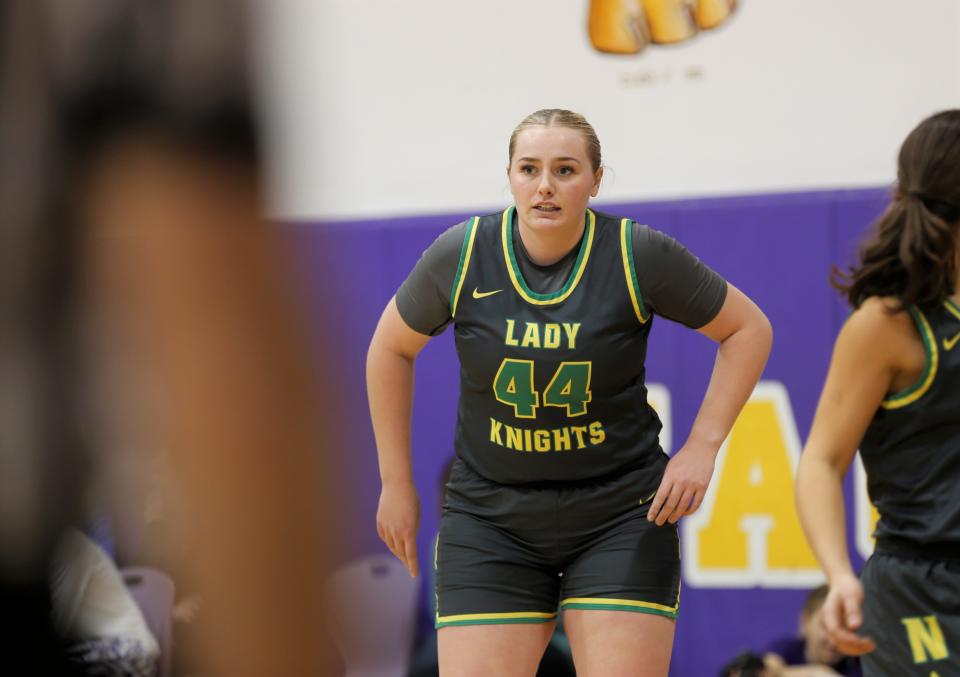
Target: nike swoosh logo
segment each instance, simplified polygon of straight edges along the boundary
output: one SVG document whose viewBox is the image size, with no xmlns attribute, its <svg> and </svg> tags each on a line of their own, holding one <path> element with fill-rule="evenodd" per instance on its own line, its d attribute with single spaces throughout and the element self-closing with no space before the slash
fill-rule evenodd
<svg viewBox="0 0 960 677">
<path fill-rule="evenodd" d="M 950 351 L 957 343 L 960 339 L 960 331 L 950 339 L 944 338 L 942 342 L 943 347 L 945 351 Z"/>
<path fill-rule="evenodd" d="M 498 293 L 502 291 L 502 289 L 499 289 L 487 292 L 480 292 L 476 287 L 473 291 L 472 295 L 474 299 L 479 299 L 493 295 Z"/>
</svg>

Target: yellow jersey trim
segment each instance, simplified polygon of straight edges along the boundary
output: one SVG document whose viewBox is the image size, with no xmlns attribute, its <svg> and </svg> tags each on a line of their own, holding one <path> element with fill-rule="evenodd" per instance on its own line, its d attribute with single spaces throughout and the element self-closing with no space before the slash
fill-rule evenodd
<svg viewBox="0 0 960 677">
<path fill-rule="evenodd" d="M 602 606 L 616 606 L 631 607 L 639 609 L 645 609 L 671 613 L 676 613 L 679 605 L 677 604 L 670 606 L 656 603 L 612 598 L 566 598 L 560 602 L 561 607 L 573 604 L 578 604 Z"/>
<path fill-rule="evenodd" d="M 644 315 L 642 308 L 642 298 L 639 291 L 639 285 L 637 280 L 633 256 L 631 219 L 623 218 L 621 222 L 621 231 L 620 236 L 622 257 L 627 286 L 634 311 L 641 324 L 645 323 L 650 315 Z"/>
<path fill-rule="evenodd" d="M 557 616 L 557 612 L 548 613 L 544 612 L 508 612 L 506 613 L 488 613 L 466 614 L 444 616 L 436 615 L 436 623 L 443 623 L 474 622 L 482 621 L 501 621 L 515 619 L 544 619 L 548 620 Z"/>
<path fill-rule="evenodd" d="M 586 213 L 585 224 L 585 232 L 578 257 L 573 270 L 564 287 L 557 292 L 545 295 L 534 292 L 527 286 L 517 263 L 513 249 L 512 232 L 512 216 L 516 208 L 512 206 L 503 211 L 501 228 L 502 232 L 502 244 L 506 267 L 513 285 L 520 296 L 528 303 L 540 306 L 556 304 L 566 300 L 577 286 L 586 267 L 592 247 L 594 237 L 596 216 L 589 208 Z"/>
<path fill-rule="evenodd" d="M 950 299 L 946 299 L 944 305 L 949 312 L 960 321 L 960 308 Z"/>
<path fill-rule="evenodd" d="M 458 302 L 464 281 L 465 280 L 471 257 L 478 225 L 479 217 L 474 217 L 468 226 L 455 279 L 454 290 L 451 299 L 451 317 L 455 318 Z"/>
<path fill-rule="evenodd" d="M 918 328 L 923 342 L 926 355 L 926 364 L 925 369 L 916 383 L 908 388 L 889 396 L 882 401 L 880 406 L 886 409 L 896 409 L 904 407 L 920 399 L 929 389 L 935 377 L 938 367 L 939 353 L 935 337 L 927 319 L 919 309 L 911 308 L 910 311 Z"/>
</svg>

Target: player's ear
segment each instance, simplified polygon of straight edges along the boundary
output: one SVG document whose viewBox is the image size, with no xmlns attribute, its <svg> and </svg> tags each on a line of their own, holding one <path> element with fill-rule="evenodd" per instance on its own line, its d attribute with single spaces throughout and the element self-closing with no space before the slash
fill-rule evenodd
<svg viewBox="0 0 960 677">
<path fill-rule="evenodd" d="M 591 197 L 596 197 L 599 191 L 603 175 L 603 168 L 601 165 L 596 171 L 594 175 L 594 183 L 591 192 Z"/>
</svg>

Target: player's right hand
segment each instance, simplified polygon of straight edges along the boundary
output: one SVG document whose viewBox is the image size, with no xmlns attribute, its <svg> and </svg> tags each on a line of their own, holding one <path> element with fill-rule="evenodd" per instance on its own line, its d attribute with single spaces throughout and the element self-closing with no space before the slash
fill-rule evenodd
<svg viewBox="0 0 960 677">
<path fill-rule="evenodd" d="M 861 582 L 852 573 L 831 580 L 829 591 L 822 608 L 820 618 L 831 639 L 841 653 L 853 656 L 863 655 L 875 650 L 875 643 L 871 638 L 855 634 L 863 623 L 861 607 L 864 594 Z"/>
<path fill-rule="evenodd" d="M 419 499 L 414 485 L 409 481 L 391 484 L 385 484 L 381 490 L 376 519 L 378 535 L 391 551 L 404 565 L 413 577 L 418 576 L 418 565 L 416 545 L 416 538 L 420 514 Z"/>
</svg>

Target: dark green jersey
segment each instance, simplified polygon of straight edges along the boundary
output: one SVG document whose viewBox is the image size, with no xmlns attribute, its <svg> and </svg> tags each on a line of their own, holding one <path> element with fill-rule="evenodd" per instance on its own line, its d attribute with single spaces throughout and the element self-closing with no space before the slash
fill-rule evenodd
<svg viewBox="0 0 960 677">
<path fill-rule="evenodd" d="M 468 225 L 451 297 L 456 343 L 461 365 L 461 388 L 455 450 L 479 475 L 502 484 L 593 479 L 630 469 L 642 469 L 643 483 L 655 491 L 667 459 L 657 443 L 661 422 L 647 402 L 644 362 L 652 317 L 639 294 L 632 252 L 632 221 L 588 211 L 582 240 L 568 278 L 560 289 L 550 294 L 537 294 L 527 285 L 517 260 L 512 230 L 513 207 L 501 213 L 472 219 Z"/>
<path fill-rule="evenodd" d="M 914 308 L 910 310 L 924 344 L 926 355 L 926 366 L 918 381 L 910 388 L 886 398 L 872 420 L 861 443 L 860 450 L 867 473 L 870 498 L 881 514 L 876 533 L 880 545 L 886 539 L 943 547 L 960 548 L 960 345 L 960 307 L 948 300 L 941 306 L 924 311 Z"/>
</svg>

